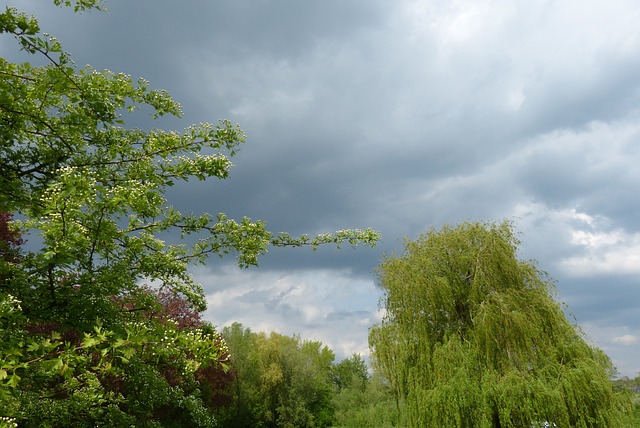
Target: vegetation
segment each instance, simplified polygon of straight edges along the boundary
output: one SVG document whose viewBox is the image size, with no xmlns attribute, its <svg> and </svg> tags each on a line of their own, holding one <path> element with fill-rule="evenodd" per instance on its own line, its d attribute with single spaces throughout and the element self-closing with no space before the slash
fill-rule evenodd
<svg viewBox="0 0 640 428">
<path fill-rule="evenodd" d="M 636 376 L 633 380 L 627 377 L 620 378 L 615 380 L 614 383 L 615 387 L 621 390 L 625 390 L 630 392 L 631 394 L 633 406 L 633 414 L 632 421 L 629 426 L 632 427 L 640 427 L 640 376 Z"/>
<path fill-rule="evenodd" d="M 25 61 L 16 64 L 0 57 L 0 234 L 0 408 L 1 424 L 28 426 L 215 426 L 216 378 L 226 366 L 227 347 L 213 326 L 201 323 L 193 316 L 205 308 L 202 287 L 194 282 L 187 268 L 194 263 L 203 263 L 209 255 L 235 254 L 240 267 L 255 265 L 270 246 L 316 246 L 329 243 L 375 244 L 379 234 L 370 230 L 346 230 L 314 237 L 270 233 L 264 223 L 246 218 L 236 221 L 221 213 L 214 216 L 184 214 L 169 205 L 164 193 L 174 183 L 191 179 L 226 178 L 232 166 L 231 159 L 245 139 L 242 129 L 226 121 L 190 126 L 181 132 L 127 128 L 127 119 L 136 111 L 150 111 L 154 119 L 164 115 L 181 116 L 180 106 L 164 91 L 150 89 L 146 80 L 134 80 L 128 75 L 77 67 L 56 39 L 42 34 L 36 19 L 8 6 L 0 15 L 0 33 L 14 37 Z M 194 234 L 200 239 L 193 245 L 166 243 L 158 236 L 172 231 L 183 237 Z M 76 11 L 100 7 L 100 0 L 53 1 L 60 6 L 72 6 Z M 36 238 L 29 248 L 20 248 L 25 231 Z M 156 284 L 156 289 L 140 288 L 145 282 Z"/>
<path fill-rule="evenodd" d="M 224 329 L 223 335 L 230 346 L 232 370 L 234 375 L 233 402 L 221 419 L 223 426 L 236 427 L 326 427 L 331 426 L 333 419 L 333 410 L 330 404 L 330 400 L 333 390 L 330 374 L 335 353 L 319 342 L 303 341 L 298 337 L 290 337 L 277 334 L 254 333 L 237 323 Z"/>
<path fill-rule="evenodd" d="M 230 350 L 233 381 L 231 403 L 220 411 L 219 419 L 223 427 L 328 427 L 332 426 L 355 427 L 374 427 L 393 426 L 398 423 L 399 419 L 392 394 L 378 375 L 370 376 L 366 362 L 356 354 L 335 364 L 334 353 L 327 347 L 316 341 L 305 341 L 296 336 L 290 337 L 277 334 L 255 333 L 236 322 L 222 331 Z"/>
<path fill-rule="evenodd" d="M 371 330 L 370 339 L 376 360 L 392 386 L 400 404 L 406 407 L 406 424 L 412 427 L 523 427 L 542 421 L 573 427 L 624 427 L 630 407 L 628 395 L 615 390 L 610 380 L 614 368 L 603 352 L 587 343 L 576 327 L 568 322 L 560 306 L 552 298 L 552 283 L 533 263 L 518 260 L 516 256 L 518 241 L 510 224 L 505 222 L 501 224 L 467 223 L 454 227 L 444 227 L 441 231 L 431 230 L 414 241 L 408 241 L 403 255 L 385 259 L 379 269 L 380 283 L 385 292 L 383 303 L 386 314 L 382 324 Z"/>
<path fill-rule="evenodd" d="M 335 427 L 362 427 L 379 428 L 400 426 L 403 418 L 402 413 L 403 409 L 398 409 L 393 393 L 386 379 L 382 377 L 379 371 L 374 369 L 373 374 L 364 381 L 359 371 L 353 373 L 350 383 L 338 388 L 332 402 L 335 409 Z M 337 365 L 338 370 L 346 361 L 351 368 L 353 359 L 362 361 L 359 356 L 355 355 Z"/>
</svg>

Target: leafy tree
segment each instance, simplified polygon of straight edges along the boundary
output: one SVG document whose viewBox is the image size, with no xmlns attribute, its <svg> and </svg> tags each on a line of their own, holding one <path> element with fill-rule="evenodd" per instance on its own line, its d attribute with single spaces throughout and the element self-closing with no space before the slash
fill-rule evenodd
<svg viewBox="0 0 640 428">
<path fill-rule="evenodd" d="M 97 322 L 92 332 L 84 331 L 55 323 L 33 323 L 21 313 L 20 302 L 10 296 L 3 296 L 4 300 L 0 302 L 0 328 L 2 335 L 0 346 L 2 388 L 1 409 L 5 414 L 19 421 L 21 426 L 101 426 L 110 424 L 117 426 L 156 426 L 178 421 L 180 426 L 213 426 L 215 422 L 208 399 L 213 395 L 208 391 L 203 391 L 202 379 L 207 378 L 207 368 L 219 366 L 226 358 L 226 349 L 213 328 L 180 330 L 175 322 L 160 323 L 155 320 L 124 322 L 118 331 L 110 330 Z"/>
<path fill-rule="evenodd" d="M 230 352 L 230 372 L 232 376 L 231 394 L 232 398 L 230 405 L 220 412 L 220 419 L 223 425 L 229 427 L 263 426 L 259 416 L 264 412 L 259 410 L 262 403 L 261 394 L 259 354 L 256 352 L 255 335 L 249 328 L 245 328 L 239 323 L 233 323 L 232 325 L 224 328 L 222 334 Z"/>
<path fill-rule="evenodd" d="M 135 292 L 139 295 L 134 298 L 124 299 L 117 299 L 125 310 L 131 313 L 131 318 L 148 322 L 173 325 L 179 330 L 193 334 L 201 331 L 209 334 L 217 347 L 222 350 L 228 349 L 223 338 L 210 323 L 202 319 L 201 313 L 195 310 L 184 297 L 165 289 L 160 289 L 149 287 L 142 287 Z M 228 371 L 229 354 L 225 352 L 217 363 L 198 366 L 194 373 L 194 378 L 198 383 L 202 400 L 205 405 L 214 411 L 228 404 L 231 400 L 230 390 L 233 380 L 233 374 Z M 171 383 L 181 382 L 180 377 L 174 368 L 160 372 L 164 377 L 170 379 Z"/>
<path fill-rule="evenodd" d="M 334 418 L 334 410 L 330 403 L 334 390 L 331 380 L 331 373 L 335 355 L 333 351 L 327 346 L 323 346 L 321 341 L 303 340 L 299 348 L 299 352 L 295 353 L 295 347 L 293 353 L 296 358 L 292 361 L 295 375 L 292 379 L 292 392 L 289 399 L 300 397 L 310 416 L 308 426 L 313 427 L 327 427 L 332 425 Z M 294 422 L 288 425 L 294 427 L 303 426 Z M 295 338 L 299 343 L 301 338 Z"/>
<path fill-rule="evenodd" d="M 640 427 L 640 376 L 636 376 L 636 377 L 632 379 L 626 376 L 615 380 L 614 383 L 620 389 L 628 391 L 631 394 L 633 406 L 633 423 L 629 424 L 630 427 Z"/>
<path fill-rule="evenodd" d="M 335 395 L 332 400 L 335 411 L 335 426 L 343 428 L 349 427 L 358 428 L 377 428 L 402 426 L 402 415 L 396 404 L 393 393 L 386 380 L 381 376 L 380 372 L 374 370 L 373 374 L 363 383 L 359 376 L 354 376 L 350 385 L 343 386 Z"/>
<path fill-rule="evenodd" d="M 166 115 L 181 116 L 180 106 L 163 90 L 152 90 L 144 79 L 135 80 L 125 74 L 76 66 L 57 40 L 42 33 L 36 19 L 8 6 L 0 15 L 0 33 L 14 37 L 25 61 L 16 63 L 0 58 L 0 212 L 19 213 L 20 222 L 2 217 L 13 231 L 20 229 L 38 236 L 38 244 L 18 259 L 9 259 L 3 246 L 0 299 L 0 416 L 11 418 L 26 426 L 81 426 L 122 425 L 155 426 L 172 422 L 180 426 L 210 426 L 215 423 L 204 385 L 208 378 L 198 369 L 222 364 L 228 352 L 212 326 L 185 327 L 190 320 L 177 314 L 152 316 L 140 309 L 147 304 L 173 304 L 161 295 L 146 296 L 138 290 L 141 283 L 152 281 L 196 312 L 206 308 L 202 287 L 195 283 L 187 268 L 194 263 L 203 263 L 209 255 L 235 254 L 240 267 L 254 266 L 270 246 L 316 246 L 328 243 L 375 244 L 379 234 L 370 230 L 345 230 L 313 237 L 271 233 L 263 222 L 246 218 L 236 221 L 221 213 L 214 216 L 183 214 L 168 204 L 164 193 L 178 181 L 228 178 L 232 158 L 246 138 L 240 128 L 227 121 L 190 126 L 183 131 L 144 130 L 127 127 L 127 118 L 136 111 L 150 111 L 154 118 Z M 171 231 L 200 237 L 193 245 L 167 243 L 157 237 Z M 54 4 L 85 10 L 100 7 L 100 0 L 54 0 Z"/>
<path fill-rule="evenodd" d="M 234 397 L 233 403 L 219 416 L 225 426 L 234 427 L 325 427 L 333 425 L 334 413 L 331 401 L 334 391 L 331 379 L 331 371 L 334 355 L 329 348 L 316 341 L 303 341 L 297 336 L 291 337 L 274 333 L 254 333 L 249 329 L 244 329 L 241 324 L 235 323 L 222 331 L 229 348 L 231 356 L 231 369 L 235 376 Z"/>
<path fill-rule="evenodd" d="M 333 406 L 335 410 L 335 427 L 357 427 L 362 428 L 367 427 L 376 428 L 396 426 L 400 425 L 402 419 L 400 412 L 396 405 L 392 390 L 375 365 L 372 376 L 370 374 L 366 362 L 359 354 L 355 354 L 332 367 L 332 375 L 336 388 L 336 393 L 332 399 Z"/>
<path fill-rule="evenodd" d="M 369 376 L 367 365 L 364 359 L 358 354 L 353 354 L 352 356 L 341 361 L 340 363 L 334 364 L 331 370 L 332 379 L 337 389 L 339 390 L 353 385 L 362 389 L 366 386 Z"/>
<path fill-rule="evenodd" d="M 607 355 L 588 343 L 578 329 L 568 322 L 560 306 L 552 297 L 553 284 L 533 263 L 519 260 L 516 256 L 518 241 L 509 222 L 499 224 L 467 223 L 437 231 L 432 229 L 414 241 L 407 242 L 405 252 L 399 256 L 386 258 L 379 267 L 380 283 L 385 293 L 382 301 L 386 314 L 381 324 L 371 330 L 370 341 L 376 358 L 396 392 L 400 405 L 406 406 L 407 425 L 417 427 L 522 427 L 548 420 L 560 426 L 585 427 L 623 427 L 629 407 L 628 397 L 615 391 L 610 380 L 613 369 Z"/>
</svg>

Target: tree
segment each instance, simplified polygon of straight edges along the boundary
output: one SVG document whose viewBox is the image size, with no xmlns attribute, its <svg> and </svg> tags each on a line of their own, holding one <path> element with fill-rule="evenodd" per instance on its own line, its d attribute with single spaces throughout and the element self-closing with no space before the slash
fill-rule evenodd
<svg viewBox="0 0 640 428">
<path fill-rule="evenodd" d="M 332 400 L 335 411 L 335 426 L 342 427 L 370 427 L 375 428 L 396 426 L 400 425 L 401 416 L 395 404 L 395 400 L 387 382 L 381 375 L 374 364 L 372 376 L 370 375 L 366 362 L 360 355 L 355 354 L 332 367 L 332 375 L 336 389 L 336 393 Z"/>
<path fill-rule="evenodd" d="M 224 426 L 241 428 L 250 426 L 257 427 L 264 426 L 261 416 L 264 412 L 262 408 L 263 399 L 260 379 L 261 375 L 259 356 L 255 341 L 256 335 L 249 328 L 245 328 L 239 323 L 235 323 L 224 328 L 222 334 L 229 348 L 230 354 L 230 372 L 233 376 L 232 395 L 232 403 L 221 413 L 220 418 Z"/>
<path fill-rule="evenodd" d="M 206 407 L 214 411 L 227 405 L 231 400 L 231 388 L 233 381 L 233 373 L 228 370 L 229 358 L 228 349 L 223 338 L 210 323 L 202 319 L 201 313 L 194 309 L 184 297 L 165 289 L 163 290 L 145 286 L 138 289 L 136 297 L 127 299 L 116 299 L 125 311 L 130 312 L 132 319 L 145 322 L 158 323 L 164 326 L 174 326 L 177 330 L 193 334 L 205 332 L 210 336 L 217 348 L 227 350 L 225 354 L 221 355 L 219 361 L 197 367 L 193 374 L 200 390 L 200 396 Z M 160 374 L 168 380 L 170 384 L 176 384 L 184 381 L 174 367 L 161 369 Z M 175 411 L 169 412 L 165 405 L 164 413 L 171 413 L 171 418 L 175 421 Z"/>
<path fill-rule="evenodd" d="M 333 382 L 338 390 L 351 386 L 357 387 L 364 389 L 369 378 L 369 375 L 367 365 L 364 359 L 358 354 L 353 354 L 352 356 L 343 360 L 339 363 L 333 365 L 331 372 Z"/>
<path fill-rule="evenodd" d="M 235 323 L 222 331 L 228 345 L 231 356 L 231 369 L 235 377 L 234 397 L 232 405 L 220 416 L 225 426 L 236 427 L 325 427 L 333 425 L 334 411 L 331 401 L 334 391 L 330 376 L 335 353 L 318 341 L 303 341 L 297 336 L 290 337 L 273 332 L 268 335 L 264 333 L 254 333 L 249 329 L 244 329 L 241 324 Z"/>
<path fill-rule="evenodd" d="M 359 378 L 354 376 L 352 384 L 341 388 L 331 400 L 335 409 L 335 427 L 345 427 L 363 428 L 367 427 L 376 428 L 402 426 L 402 416 L 395 402 L 392 391 L 389 387 L 388 383 L 379 372 L 374 370 L 372 376 L 363 384 Z"/>
<path fill-rule="evenodd" d="M 220 363 L 227 351 L 213 329 L 184 329 L 176 322 L 161 322 L 125 309 L 123 302 L 138 302 L 140 284 L 152 281 L 172 294 L 181 296 L 196 312 L 205 309 L 203 291 L 188 272 L 192 263 L 203 263 L 209 255 L 235 254 L 240 267 L 254 266 L 270 246 L 314 247 L 328 243 L 375 244 L 379 234 L 371 230 L 344 230 L 331 234 L 297 237 L 269 232 L 264 223 L 246 218 L 236 221 L 221 213 L 214 216 L 184 214 L 168 204 L 165 191 L 179 181 L 228 178 L 231 160 L 246 137 L 240 128 L 227 121 L 190 126 L 182 132 L 128 128 L 126 119 L 137 111 L 151 111 L 152 116 L 181 115 L 180 106 L 163 90 L 152 90 L 144 79 L 134 80 L 128 75 L 77 67 L 56 39 L 42 34 L 36 19 L 9 7 L 0 15 L 0 33 L 14 37 L 26 61 L 15 64 L 0 58 L 0 212 L 18 213 L 21 221 L 10 221 L 11 226 L 40 236 L 42 244 L 12 263 L 11 280 L 6 282 L 3 264 L 0 304 L 0 416 L 11 417 L 26 425 L 38 414 L 40 426 L 73 424 L 77 426 L 149 424 L 172 420 L 190 426 L 214 425 L 196 373 L 199 367 Z M 193 245 L 163 241 L 157 236 L 172 231 L 201 238 Z M 100 0 L 53 0 L 57 4 L 83 10 L 100 7 Z"/>
<path fill-rule="evenodd" d="M 553 285 L 550 279 L 531 262 L 519 260 L 516 255 L 519 242 L 509 221 L 500 224 L 482 223 L 465 223 L 455 227 L 446 226 L 439 231 L 431 230 L 414 241 L 408 241 L 403 255 L 386 258 L 379 267 L 379 280 L 385 294 L 380 303 L 387 312 L 381 324 L 371 330 L 370 341 L 375 357 L 396 392 L 400 406 L 406 406 L 407 424 L 416 427 L 523 427 L 548 421 L 560 426 L 591 427 L 622 427 L 629 408 L 628 396 L 614 390 L 609 376 L 614 372 L 611 362 L 603 352 L 588 343 L 577 327 L 568 322 L 561 307 L 552 297 Z"/>
</svg>

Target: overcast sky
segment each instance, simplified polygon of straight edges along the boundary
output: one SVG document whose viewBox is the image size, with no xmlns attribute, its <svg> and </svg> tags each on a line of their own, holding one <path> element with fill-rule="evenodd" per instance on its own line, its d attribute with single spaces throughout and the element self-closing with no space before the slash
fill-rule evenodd
<svg viewBox="0 0 640 428">
<path fill-rule="evenodd" d="M 314 234 L 345 228 L 372 227 L 383 233 L 383 242 L 375 249 L 274 250 L 262 260 L 260 267 L 241 271 L 228 260 L 215 259 L 193 272 L 209 294 L 206 318 L 221 327 L 237 320 L 255 331 L 275 331 L 323 341 L 341 358 L 356 351 L 368 356 L 367 329 L 380 319 L 375 270 L 383 255 L 402 252 L 404 237 L 415 238 L 429 228 L 471 220 L 513 220 L 522 234 L 522 258 L 534 258 L 557 282 L 558 295 L 594 343 L 608 353 L 622 374 L 634 377 L 640 370 L 640 22 L 640 3 L 636 0 L 397 0 L 393 1 L 207 0 L 107 0 L 108 12 L 77 15 L 39 0 L 1 0 L 37 14 L 43 30 L 56 36 L 77 62 L 149 79 L 153 87 L 166 89 L 183 105 L 185 119 L 161 122 L 153 126 L 181 129 L 192 123 L 226 118 L 241 125 L 249 137 L 228 180 L 189 183 L 169 195 L 178 209 L 264 219 L 272 230 Z M 0 40 L 0 52 L 12 43 L 6 36 Z"/>
</svg>

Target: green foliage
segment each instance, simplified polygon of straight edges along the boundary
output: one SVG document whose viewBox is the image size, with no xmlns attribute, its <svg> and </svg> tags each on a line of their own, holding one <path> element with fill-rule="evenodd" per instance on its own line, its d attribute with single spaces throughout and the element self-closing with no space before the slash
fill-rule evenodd
<svg viewBox="0 0 640 428">
<path fill-rule="evenodd" d="M 373 375 L 363 382 L 361 376 L 357 375 L 352 377 L 351 383 L 342 386 L 333 397 L 332 402 L 335 409 L 335 427 L 341 427 L 366 428 L 364 427 L 379 428 L 401 426 L 402 422 L 402 414 L 396 403 L 393 392 L 377 370 Z"/>
<path fill-rule="evenodd" d="M 640 427 L 640 376 L 636 376 L 635 378 L 631 379 L 625 376 L 626 377 L 620 378 L 615 380 L 614 383 L 617 388 L 621 390 L 626 391 L 631 395 L 633 407 L 633 412 L 632 423 L 629 424 L 630 427 Z"/>
<path fill-rule="evenodd" d="M 150 111 L 153 118 L 182 115 L 180 106 L 165 91 L 150 89 L 147 81 L 111 71 L 77 67 L 55 38 L 42 34 L 36 19 L 8 6 L 0 15 L 0 34 L 14 37 L 25 61 L 16 64 L 0 58 L 0 213 L 17 213 L 20 221 L 2 216 L 0 271 L 0 418 L 0 423 L 11 426 L 17 420 L 21 426 L 213 426 L 218 375 L 228 357 L 224 342 L 211 326 L 187 325 L 193 314 L 206 308 L 202 287 L 193 280 L 188 268 L 192 263 L 203 263 L 209 255 L 234 254 L 240 267 L 254 266 L 270 246 L 316 247 L 328 243 L 375 244 L 379 234 L 371 230 L 345 230 L 313 237 L 271 233 L 263 222 L 244 218 L 237 221 L 222 214 L 186 215 L 169 205 L 164 193 L 178 181 L 228 178 L 233 158 L 246 138 L 241 128 L 225 120 L 190 126 L 180 132 L 129 128 L 126 120 L 136 111 Z M 156 307 L 177 303 L 139 290 L 146 280 L 184 301 L 171 310 L 158 312 Z M 101 0 L 54 0 L 55 5 L 72 7 L 76 11 L 101 9 Z M 168 243 L 158 237 L 173 231 L 184 238 L 195 233 L 199 239 L 192 245 Z M 19 230 L 38 237 L 31 251 L 19 254 Z"/>
<path fill-rule="evenodd" d="M 623 425 L 629 405 L 627 396 L 614 390 L 610 378 L 613 369 L 607 355 L 587 343 L 575 326 L 568 322 L 561 308 L 552 298 L 553 284 L 534 264 L 516 259 L 518 243 L 510 223 L 499 224 L 466 223 L 454 228 L 445 227 L 440 231 L 431 230 L 414 241 L 407 242 L 404 255 L 384 259 L 379 269 L 380 283 L 385 292 L 382 302 L 386 313 L 382 323 L 371 330 L 370 341 L 377 361 L 406 410 L 408 425 L 418 427 L 523 427 L 537 421 L 549 421 L 561 426 L 591 427 L 598 426 L 618 427 Z"/>
<path fill-rule="evenodd" d="M 357 354 L 338 363 L 333 363 L 334 355 L 329 349 L 314 341 L 301 341 L 298 336 L 290 337 L 277 334 L 254 333 L 240 324 L 236 323 L 224 329 L 223 334 L 231 352 L 231 371 L 234 375 L 233 403 L 218 414 L 221 424 L 228 427 L 326 427 L 330 426 L 359 427 L 375 427 L 398 426 L 401 417 L 394 397 L 384 379 L 377 373 L 370 377 L 365 361 Z"/>
<path fill-rule="evenodd" d="M 54 4 L 58 6 L 64 6 L 69 7 L 73 6 L 75 12 L 91 10 L 91 9 L 106 10 L 102 6 L 102 0 L 77 0 L 73 1 L 69 0 L 54 0 Z"/>
<path fill-rule="evenodd" d="M 640 394 L 636 393 L 635 393 L 633 397 L 633 405 L 634 409 L 633 418 L 633 423 L 632 427 L 640 427 Z"/>
<path fill-rule="evenodd" d="M 120 333 L 106 329 L 98 322 L 92 332 L 86 332 L 74 340 L 64 339 L 60 333 L 53 331 L 46 335 L 13 328 L 11 340 L 2 339 L 1 345 L 0 396 L 5 414 L 19 420 L 23 426 L 60 426 L 72 421 L 77 426 L 124 425 L 181 418 L 188 426 L 214 426 L 212 414 L 203 401 L 208 398 L 199 391 L 197 375 L 203 366 L 219 364 L 226 359 L 227 350 L 213 329 L 179 330 L 173 321 L 162 323 L 152 320 L 124 323 Z M 17 301 L 5 301 L 0 306 L 3 324 L 21 317 Z"/>
<path fill-rule="evenodd" d="M 339 390 L 352 386 L 364 389 L 369 379 L 368 369 L 365 360 L 358 354 L 354 354 L 350 357 L 345 359 L 332 367 L 331 373 L 333 382 Z"/>
<path fill-rule="evenodd" d="M 235 427 L 327 427 L 332 425 L 334 419 L 331 401 L 334 389 L 331 379 L 331 373 L 334 354 L 330 349 L 315 341 L 301 341 L 298 336 L 290 337 L 277 334 L 254 333 L 235 323 L 222 331 L 230 350 L 232 371 L 235 375 L 235 381 L 233 402 L 223 413 L 220 418 L 224 426 Z"/>
</svg>

